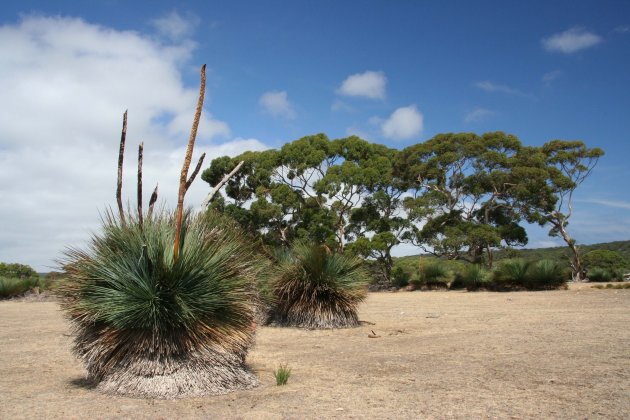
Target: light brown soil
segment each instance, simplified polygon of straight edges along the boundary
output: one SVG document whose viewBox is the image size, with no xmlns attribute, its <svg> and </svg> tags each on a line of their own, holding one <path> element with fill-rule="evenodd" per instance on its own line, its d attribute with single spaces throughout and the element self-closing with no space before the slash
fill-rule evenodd
<svg viewBox="0 0 630 420">
<path fill-rule="evenodd" d="M 261 328 L 248 361 L 263 383 L 257 389 L 220 396 L 167 401 L 124 398 L 100 394 L 83 385 L 84 370 L 71 354 L 68 327 L 55 302 L 1 302 L 0 312 L 0 418 L 370 418 L 630 418 L 630 290 L 597 290 L 585 285 L 573 285 L 569 291 L 500 293 L 422 292 L 370 294 L 360 311 L 360 319 L 376 323 L 349 330 L 305 331 L 295 329 Z M 288 363 L 293 370 L 288 386 L 276 387 L 272 372 L 281 363 Z M 381 338 L 369 338 L 372 329 Z"/>
</svg>

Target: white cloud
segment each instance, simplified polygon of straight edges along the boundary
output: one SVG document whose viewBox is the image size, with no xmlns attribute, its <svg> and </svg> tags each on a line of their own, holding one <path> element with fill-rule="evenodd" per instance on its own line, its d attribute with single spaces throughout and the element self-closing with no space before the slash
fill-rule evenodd
<svg viewBox="0 0 630 420">
<path fill-rule="evenodd" d="M 296 117 L 296 113 L 288 99 L 287 91 L 269 91 L 262 95 L 259 100 L 259 104 L 265 112 L 275 117 L 282 117 L 288 119 L 293 119 Z"/>
<path fill-rule="evenodd" d="M 499 84 L 489 81 L 481 81 L 474 83 L 474 86 L 484 91 L 492 93 L 501 93 L 523 97 L 531 98 L 532 95 L 506 85 Z"/>
<path fill-rule="evenodd" d="M 385 99 L 387 78 L 384 73 L 379 71 L 367 71 L 365 72 L 351 75 L 342 82 L 341 86 L 337 89 L 337 93 L 348 96 L 353 96 L 364 97 L 372 99 Z"/>
<path fill-rule="evenodd" d="M 346 128 L 345 132 L 347 136 L 356 136 L 362 139 L 366 140 L 370 140 L 371 137 L 369 133 L 355 126 L 351 126 L 347 128 Z"/>
<path fill-rule="evenodd" d="M 583 200 L 583 201 L 595 204 L 603 205 L 603 206 L 616 208 L 629 209 L 630 211 L 630 202 L 617 200 L 595 199 L 586 199 L 588 200 Z"/>
<path fill-rule="evenodd" d="M 589 32 L 583 28 L 578 27 L 574 27 L 563 32 L 555 34 L 542 40 L 543 47 L 548 51 L 553 52 L 560 52 L 566 54 L 570 54 L 596 45 L 602 42 L 603 38 L 595 33 Z"/>
<path fill-rule="evenodd" d="M 553 81 L 559 78 L 564 73 L 560 70 L 554 70 L 552 71 L 544 74 L 542 78 L 542 80 L 546 85 L 550 85 Z"/>
<path fill-rule="evenodd" d="M 30 16 L 15 24 L 0 26 L 0 122 L 0 260 L 28 263 L 39 270 L 48 270 L 66 245 L 80 246 L 99 225 L 99 211 L 115 204 L 116 165 L 123 110 L 129 109 L 123 192 L 125 199 L 135 203 L 135 164 L 138 142 L 145 142 L 144 173 L 146 199 L 157 181 L 160 186 L 160 200 L 172 208 L 175 203 L 180 170 L 197 99 L 198 86 L 183 86 L 179 65 L 188 65 L 192 50 L 189 42 L 164 45 L 134 32 L 119 31 L 71 18 Z M 193 165 L 202 152 L 208 152 L 205 168 L 213 157 L 266 147 L 261 142 L 251 139 L 215 144 L 216 139 L 229 135 L 229 126 L 204 111 L 200 125 Z M 198 179 L 192 186 L 186 201 L 188 205 L 198 206 L 210 187 Z"/>
<path fill-rule="evenodd" d="M 344 102 L 339 100 L 335 100 L 331 106 L 331 111 L 336 112 L 342 111 L 347 112 L 353 112 L 354 108 Z"/>
<path fill-rule="evenodd" d="M 406 107 L 402 107 L 395 110 L 387 120 L 383 123 L 381 127 L 383 135 L 387 138 L 398 140 L 408 139 L 420 135 L 423 129 L 423 114 L 417 110 L 416 105 L 411 105 Z"/>
<path fill-rule="evenodd" d="M 476 107 L 471 111 L 467 113 L 464 117 L 464 122 L 471 123 L 480 122 L 489 118 L 496 114 L 491 110 L 479 107 Z"/>
<path fill-rule="evenodd" d="M 159 18 L 152 20 L 151 23 L 161 35 L 174 40 L 180 40 L 191 35 L 199 24 L 200 20 L 198 17 L 192 14 L 187 14 L 186 17 L 181 16 L 177 11 L 173 11 Z"/>
<path fill-rule="evenodd" d="M 630 31 L 630 25 L 621 25 L 614 28 L 614 32 L 619 33 L 629 33 Z"/>
</svg>

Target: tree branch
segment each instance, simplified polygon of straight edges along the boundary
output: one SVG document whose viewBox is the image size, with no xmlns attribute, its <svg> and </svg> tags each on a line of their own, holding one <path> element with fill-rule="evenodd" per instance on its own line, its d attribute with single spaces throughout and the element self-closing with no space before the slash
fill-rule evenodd
<svg viewBox="0 0 630 420">
<path fill-rule="evenodd" d="M 229 174 L 225 175 L 221 181 L 216 185 L 212 189 L 202 203 L 202 208 L 207 209 L 210 203 L 214 196 L 231 177 L 238 172 L 238 171 L 243 165 L 245 161 L 240 161 L 237 165 Z"/>
</svg>

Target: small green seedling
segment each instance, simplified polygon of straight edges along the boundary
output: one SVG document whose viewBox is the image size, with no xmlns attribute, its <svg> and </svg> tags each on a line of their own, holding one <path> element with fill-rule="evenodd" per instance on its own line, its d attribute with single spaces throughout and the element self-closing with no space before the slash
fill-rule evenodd
<svg viewBox="0 0 630 420">
<path fill-rule="evenodd" d="M 287 364 L 280 364 L 279 368 L 275 371 L 274 372 L 274 378 L 275 376 L 277 386 L 284 385 L 286 385 L 289 378 L 291 374 L 291 368 L 287 366 L 289 365 Z"/>
</svg>

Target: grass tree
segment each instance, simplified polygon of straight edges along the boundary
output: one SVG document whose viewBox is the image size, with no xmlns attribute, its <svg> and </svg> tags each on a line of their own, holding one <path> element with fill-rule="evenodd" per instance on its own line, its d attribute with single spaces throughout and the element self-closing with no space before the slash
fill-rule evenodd
<svg viewBox="0 0 630 420">
<path fill-rule="evenodd" d="M 365 299 L 369 277 L 361 259 L 345 254 L 331 252 L 328 247 L 301 242 L 297 242 L 290 251 L 280 257 L 276 274 L 270 281 L 269 287 L 274 303 L 271 310 L 270 322 L 282 326 L 291 326 L 310 329 L 345 328 L 359 326 L 357 306 Z"/>
<path fill-rule="evenodd" d="M 151 198 L 149 212 L 144 216 L 141 201 L 141 173 L 142 149 L 139 150 L 138 191 L 138 213 L 124 212 L 120 204 L 122 167 L 126 124 L 126 114 L 124 119 L 117 196 L 119 215 L 110 211 L 105 214 L 101 233 L 93 235 L 87 249 L 72 249 L 66 252 L 64 264 L 69 276 L 59 291 L 62 307 L 68 316 L 75 332 L 74 351 L 85 363 L 89 380 L 101 391 L 130 395 L 163 398 L 225 393 L 237 389 L 246 389 L 257 385 L 257 380 L 244 363 L 245 356 L 253 340 L 255 307 L 254 284 L 262 263 L 252 245 L 234 225 L 210 213 L 193 214 L 183 209 L 184 197 L 201 164 L 202 158 L 190 178 L 188 172 L 203 99 L 205 66 L 202 70 L 202 85 L 199 102 L 181 176 L 177 210 L 173 212 L 164 211 L 153 213 L 156 191 Z"/>
</svg>

